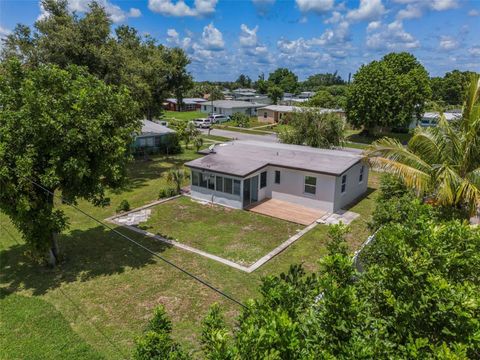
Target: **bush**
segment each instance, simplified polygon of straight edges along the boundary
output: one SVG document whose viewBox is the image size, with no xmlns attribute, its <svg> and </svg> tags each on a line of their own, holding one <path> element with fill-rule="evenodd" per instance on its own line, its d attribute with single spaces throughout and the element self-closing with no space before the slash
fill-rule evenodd
<svg viewBox="0 0 480 360">
<path fill-rule="evenodd" d="M 129 202 L 126 199 L 122 200 L 116 210 L 117 213 L 122 212 L 126 212 L 130 210 L 130 206 Z"/>
<path fill-rule="evenodd" d="M 175 196 L 179 194 L 175 188 L 163 188 L 159 191 L 158 198 L 161 199 L 167 198 Z"/>
<path fill-rule="evenodd" d="M 395 197 L 397 198 L 402 196 L 411 192 L 405 185 L 401 179 L 391 174 L 386 173 L 381 176 L 380 185 L 380 194 L 377 201 L 385 201 Z"/>
<path fill-rule="evenodd" d="M 231 116 L 231 121 L 238 127 L 248 127 L 250 119 L 249 118 L 246 114 L 237 112 Z"/>
</svg>

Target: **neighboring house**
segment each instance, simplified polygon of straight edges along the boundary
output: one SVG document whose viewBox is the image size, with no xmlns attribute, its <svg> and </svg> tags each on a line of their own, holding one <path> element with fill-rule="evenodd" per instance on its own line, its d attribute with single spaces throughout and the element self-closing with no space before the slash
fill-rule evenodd
<svg viewBox="0 0 480 360">
<path fill-rule="evenodd" d="M 264 104 L 259 104 L 251 102 L 231 100 L 216 100 L 212 102 L 206 102 L 202 104 L 201 109 L 202 112 L 207 113 L 223 114 L 229 116 L 233 115 L 233 114 L 238 112 L 243 113 L 249 116 L 255 116 L 257 113 L 257 108 L 264 106 Z"/>
<path fill-rule="evenodd" d="M 284 98 L 278 102 L 280 103 L 278 104 L 285 105 L 297 105 L 308 101 L 310 99 L 306 98 L 301 98 L 303 99 L 297 98 Z"/>
<path fill-rule="evenodd" d="M 271 105 L 263 107 L 257 109 L 258 122 L 277 123 L 285 117 L 289 113 L 302 111 L 308 109 L 314 109 L 307 107 L 303 107 L 284 105 Z M 316 109 L 321 113 L 336 113 L 345 118 L 345 112 L 341 109 Z"/>
<path fill-rule="evenodd" d="M 171 111 L 196 111 L 200 110 L 201 104 L 207 101 L 206 99 L 200 98 L 184 98 L 180 107 L 177 100 L 177 99 L 172 98 L 168 98 L 164 104 L 165 104 L 165 109 Z"/>
<path fill-rule="evenodd" d="M 432 127 L 437 125 L 440 119 L 440 112 L 425 112 L 422 117 L 420 121 L 417 121 L 417 119 L 413 119 L 409 126 L 410 130 L 418 126 L 425 127 Z M 449 121 L 460 119 L 462 115 L 461 112 L 446 112 L 442 115 L 444 115 L 446 120 Z"/>
<path fill-rule="evenodd" d="M 132 145 L 133 151 L 136 153 L 148 152 L 149 153 L 157 153 L 161 152 L 176 153 L 178 149 L 178 141 L 175 135 L 175 131 L 163 125 L 161 125 L 152 121 L 144 119 L 142 122 L 141 132 L 135 137 L 135 141 Z"/>
<path fill-rule="evenodd" d="M 262 107 L 257 110 L 258 121 L 260 122 L 273 123 L 277 123 L 284 118 L 286 114 L 296 111 L 301 111 L 302 108 L 293 106 L 281 105 L 271 105 Z"/>
<path fill-rule="evenodd" d="M 191 197 L 241 209 L 268 198 L 276 199 L 330 212 L 337 211 L 351 203 L 367 191 L 368 169 L 361 156 L 348 151 L 319 149 L 305 146 L 251 141 L 235 141 L 217 145 L 210 151 L 206 149 L 206 156 L 184 164 L 191 169 Z"/>
</svg>

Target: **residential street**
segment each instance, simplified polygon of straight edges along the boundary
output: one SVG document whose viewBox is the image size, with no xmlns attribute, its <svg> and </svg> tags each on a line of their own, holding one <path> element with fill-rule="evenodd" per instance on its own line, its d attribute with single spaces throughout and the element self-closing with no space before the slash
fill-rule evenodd
<svg viewBox="0 0 480 360">
<path fill-rule="evenodd" d="M 278 137 L 274 134 L 270 134 L 260 135 L 248 134 L 235 131 L 222 130 L 218 129 L 213 129 L 210 131 L 210 135 L 220 136 L 225 137 L 241 140 L 251 140 L 267 142 L 278 142 Z M 201 131 L 206 134 L 208 134 L 208 130 L 202 129 Z"/>
</svg>

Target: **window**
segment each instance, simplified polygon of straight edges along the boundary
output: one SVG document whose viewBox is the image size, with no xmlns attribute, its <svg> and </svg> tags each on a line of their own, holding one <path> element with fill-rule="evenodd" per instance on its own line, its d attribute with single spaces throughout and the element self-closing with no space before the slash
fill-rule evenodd
<svg viewBox="0 0 480 360">
<path fill-rule="evenodd" d="M 212 190 L 215 190 L 215 175 L 208 175 L 208 188 Z"/>
<path fill-rule="evenodd" d="M 266 112 L 265 111 L 263 117 L 266 118 L 268 117 L 268 113 Z"/>
<path fill-rule="evenodd" d="M 276 184 L 280 184 L 281 178 L 280 172 L 281 171 L 277 170 L 275 172 L 275 182 Z"/>
<path fill-rule="evenodd" d="M 205 111 L 207 110 L 207 106 L 205 104 L 203 107 L 204 112 Z"/>
<path fill-rule="evenodd" d="M 233 185 L 233 194 L 236 195 L 240 195 L 240 180 L 234 180 Z"/>
<path fill-rule="evenodd" d="M 195 186 L 199 186 L 199 180 L 200 174 L 196 171 L 192 171 L 192 185 Z"/>
<path fill-rule="evenodd" d="M 260 176 L 260 188 L 263 188 L 267 186 L 267 172 L 265 171 L 266 172 L 262 172 Z"/>
<path fill-rule="evenodd" d="M 217 112 L 217 107 L 214 107 L 214 112 Z"/>
<path fill-rule="evenodd" d="M 201 174 L 200 172 L 199 176 L 200 178 L 199 185 L 200 187 L 207 188 L 208 179 L 206 174 Z"/>
<path fill-rule="evenodd" d="M 230 178 L 224 178 L 224 192 L 227 193 L 232 194 L 233 192 L 232 179 Z"/>
<path fill-rule="evenodd" d="M 216 176 L 216 191 L 224 192 L 223 191 L 223 177 L 219 176 Z"/>
<path fill-rule="evenodd" d="M 309 176 L 305 176 L 304 185 L 304 192 L 308 194 L 315 194 L 316 192 L 316 177 Z"/>
<path fill-rule="evenodd" d="M 347 175 L 343 175 L 342 177 L 341 184 L 341 193 L 345 193 L 346 189 L 346 185 Z"/>
<path fill-rule="evenodd" d="M 359 180 L 360 184 L 363 180 L 364 172 L 364 166 L 361 166 L 360 171 Z"/>
</svg>

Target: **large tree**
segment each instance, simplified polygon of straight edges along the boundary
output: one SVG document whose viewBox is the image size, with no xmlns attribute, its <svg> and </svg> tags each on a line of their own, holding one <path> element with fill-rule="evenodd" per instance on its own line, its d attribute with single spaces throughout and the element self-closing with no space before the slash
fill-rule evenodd
<svg viewBox="0 0 480 360">
<path fill-rule="evenodd" d="M 407 127 L 413 119 L 420 120 L 424 111 L 425 101 L 429 99 L 431 92 L 428 75 L 425 69 L 412 54 L 404 53 L 391 53 L 385 56 L 379 61 L 374 61 L 361 67 L 354 76 L 353 82 L 349 87 L 347 98 L 346 111 L 348 122 L 357 127 L 362 127 L 370 132 L 375 132 L 379 129 L 393 127 Z"/>
<path fill-rule="evenodd" d="M 285 92 L 296 93 L 298 89 L 298 77 L 290 70 L 286 68 L 277 68 L 274 72 L 270 73 L 268 79 L 269 87 L 275 85 L 281 88 Z"/>
<path fill-rule="evenodd" d="M 309 76 L 305 81 L 300 84 L 302 90 L 309 91 L 318 91 L 320 87 L 336 85 L 342 85 L 346 82 L 339 76 L 337 72 L 333 73 L 321 73 Z"/>
<path fill-rule="evenodd" d="M 480 206 L 480 76 L 472 76 L 470 86 L 468 90 L 461 120 L 457 122 L 449 122 L 442 118 L 436 127 L 423 128 L 419 127 L 415 130 L 414 135 L 405 147 L 394 139 L 384 138 L 377 141 L 367 148 L 365 154 L 372 166 L 381 170 L 392 173 L 401 178 L 407 186 L 413 188 L 421 197 L 426 195 L 434 201 L 441 205 L 466 208 L 472 215 Z"/>
<path fill-rule="evenodd" d="M 185 92 L 191 88 L 192 84 L 191 76 L 186 70 L 189 60 L 184 51 L 178 48 L 168 48 L 157 44 L 156 40 L 148 36 L 141 37 L 135 29 L 127 26 L 120 26 L 113 30 L 111 21 L 104 8 L 94 1 L 90 3 L 89 8 L 82 17 L 70 12 L 66 0 L 42 0 L 42 6 L 49 15 L 37 21 L 32 30 L 19 24 L 12 34 L 6 37 L 2 54 L 3 59 L 14 57 L 20 58 L 25 64 L 34 65 L 53 63 L 64 69 L 72 64 L 86 67 L 90 73 L 110 84 L 127 86 L 140 107 L 140 114 L 150 119 L 161 114 L 163 108 L 162 104 L 165 98 L 172 95 L 181 101 Z"/>
<path fill-rule="evenodd" d="M 56 237 L 67 225 L 67 220 L 62 210 L 55 207 L 53 197 L 43 189 L 33 184 L 35 182 L 52 193 L 59 191 L 67 201 L 75 202 L 79 197 L 98 205 L 108 203 L 104 189 L 121 185 L 125 178 L 125 169 L 133 133 L 140 127 L 136 117 L 136 105 L 125 88 L 117 89 L 107 85 L 81 68 L 71 65 L 64 70 L 52 65 L 42 65 L 32 68 L 23 66 L 15 59 L 0 66 L 0 156 L 0 209 L 9 216 L 35 254 L 55 265 L 59 255 Z"/>
<path fill-rule="evenodd" d="M 323 113 L 317 109 L 304 108 L 300 111 L 292 112 L 285 118 L 286 126 L 280 131 L 279 136 L 281 142 L 290 144 L 305 145 L 322 148 L 330 148 L 343 145 L 345 133 L 345 122 L 338 114 L 330 113 Z"/>
<path fill-rule="evenodd" d="M 431 79 L 432 97 L 433 100 L 445 105 L 454 105 L 461 106 L 465 99 L 465 94 L 469 84 L 471 76 L 475 74 L 475 72 L 454 70 L 446 73 L 444 77 L 435 77 Z"/>
</svg>

